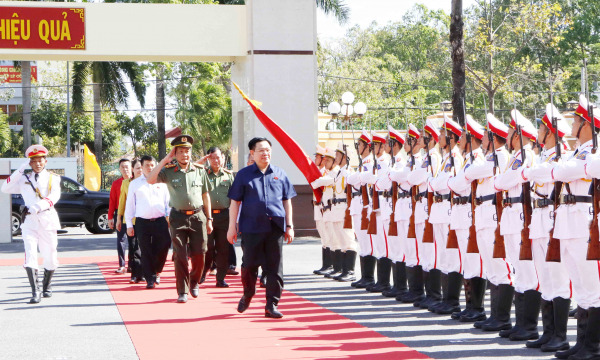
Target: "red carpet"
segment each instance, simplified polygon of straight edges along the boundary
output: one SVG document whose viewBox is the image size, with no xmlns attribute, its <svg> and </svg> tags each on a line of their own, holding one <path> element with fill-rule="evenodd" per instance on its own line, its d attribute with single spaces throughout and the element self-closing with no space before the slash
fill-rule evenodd
<svg viewBox="0 0 600 360">
<path fill-rule="evenodd" d="M 210 276 L 205 284 L 201 285 L 198 299 L 189 298 L 188 304 L 177 304 L 173 267 L 170 261 L 161 277 L 161 285 L 152 290 L 145 290 L 145 284 L 132 285 L 128 283 L 128 277 L 114 274 L 115 262 L 98 263 L 104 276 L 140 358 L 145 359 L 174 359 L 191 358 L 214 359 L 316 359 L 424 359 L 428 357 L 380 334 L 287 291 L 283 295 L 279 308 L 284 314 L 284 318 L 278 320 L 264 318 L 264 290 L 259 288 L 250 308 L 243 314 L 237 314 L 236 307 L 242 292 L 240 276 L 226 277 L 231 288 L 221 289 L 214 287 L 215 276 Z"/>
</svg>

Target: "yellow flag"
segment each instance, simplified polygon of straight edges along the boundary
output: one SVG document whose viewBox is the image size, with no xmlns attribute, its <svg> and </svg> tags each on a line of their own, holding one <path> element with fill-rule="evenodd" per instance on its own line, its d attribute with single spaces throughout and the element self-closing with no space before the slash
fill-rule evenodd
<svg viewBox="0 0 600 360">
<path fill-rule="evenodd" d="M 96 159 L 95 155 L 91 153 L 87 145 L 84 145 L 84 186 L 89 189 L 93 191 L 99 191 L 101 183 L 101 171 Z"/>
</svg>

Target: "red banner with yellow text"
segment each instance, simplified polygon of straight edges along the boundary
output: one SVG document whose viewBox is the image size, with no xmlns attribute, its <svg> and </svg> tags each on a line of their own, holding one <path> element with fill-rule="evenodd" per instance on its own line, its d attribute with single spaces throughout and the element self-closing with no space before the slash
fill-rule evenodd
<svg viewBox="0 0 600 360">
<path fill-rule="evenodd" d="M 45 7 L 22 7 L 0 6 L 0 49 L 62 49 L 85 50 L 85 9 L 81 8 Z"/>
<path fill-rule="evenodd" d="M 20 68 L 13 66 L 0 66 L 0 83 L 21 83 L 21 72 Z M 31 66 L 31 81 L 37 81 L 37 66 Z"/>
</svg>

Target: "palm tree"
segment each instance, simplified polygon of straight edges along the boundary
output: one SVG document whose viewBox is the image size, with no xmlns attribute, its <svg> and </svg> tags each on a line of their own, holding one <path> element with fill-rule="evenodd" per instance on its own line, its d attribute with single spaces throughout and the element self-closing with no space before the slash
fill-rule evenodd
<svg viewBox="0 0 600 360">
<path fill-rule="evenodd" d="M 94 152 L 99 165 L 102 165 L 102 128 L 101 111 L 102 107 L 107 107 L 113 110 L 119 105 L 125 105 L 127 108 L 127 100 L 129 93 L 125 85 L 124 76 L 130 81 L 138 101 L 142 107 L 144 107 L 146 87 L 142 79 L 143 72 L 139 64 L 132 62 L 119 62 L 115 61 L 107 62 L 74 62 L 72 75 L 73 85 L 72 103 L 74 111 L 84 111 L 84 101 L 85 87 L 91 76 L 94 110 Z"/>
</svg>

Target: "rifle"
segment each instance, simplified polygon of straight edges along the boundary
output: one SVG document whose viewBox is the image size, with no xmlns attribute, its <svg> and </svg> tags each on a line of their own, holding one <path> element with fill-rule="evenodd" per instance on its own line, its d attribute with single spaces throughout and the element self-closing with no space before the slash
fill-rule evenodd
<svg viewBox="0 0 600 360">
<path fill-rule="evenodd" d="M 531 223 L 532 210 L 531 205 L 531 193 L 530 182 L 527 181 L 522 184 L 522 192 L 521 199 L 523 210 L 523 229 L 521 232 L 521 242 L 519 260 L 523 261 L 526 260 L 532 260 L 532 242 L 529 235 L 529 227 Z M 522 133 L 522 128 L 516 123 L 516 131 L 519 138 L 521 154 L 522 166 L 525 165 L 526 157 L 526 152 L 523 148 Z"/>
<path fill-rule="evenodd" d="M 372 211 L 370 217 L 367 233 L 371 235 L 377 234 L 377 227 L 376 210 L 379 210 L 380 208 L 379 196 L 376 188 L 376 184 L 373 184 L 371 188 L 372 190 Z M 373 168 L 372 172 L 374 176 L 377 172 L 377 155 L 375 152 L 375 143 L 373 140 L 371 143 L 371 152 L 373 155 Z"/>
<path fill-rule="evenodd" d="M 600 190 L 597 178 L 593 178 L 589 192 L 592 197 L 592 204 L 593 212 L 592 221 L 590 227 L 590 236 L 586 259 L 589 261 L 593 260 L 596 261 L 600 260 L 600 236 L 597 216 L 599 209 L 598 209 L 600 197 Z M 591 103 L 589 96 L 589 87 L 588 90 L 588 113 L 591 119 L 592 139 L 592 148 L 591 153 L 595 154 L 598 146 L 597 139 L 597 130 L 595 124 L 595 119 L 593 113 L 593 106 Z"/>
<path fill-rule="evenodd" d="M 554 227 L 550 232 L 550 239 L 546 256 L 546 262 L 561 262 L 560 245 L 560 240 L 554 237 Z M 552 112 L 551 119 L 552 125 L 555 130 L 555 162 L 558 162 L 561 158 L 561 150 L 558 131 L 558 119 L 557 119 Z M 554 188 L 550 196 L 553 200 L 554 204 L 553 205 L 554 209 L 553 214 L 555 214 L 558 206 L 563 185 L 559 180 L 554 183 Z M 552 82 L 550 83 L 551 97 L 551 104 L 553 104 L 553 99 Z M 552 105 L 551 110 L 553 112 L 554 107 Z"/>
<path fill-rule="evenodd" d="M 411 186 L 411 215 L 409 219 L 409 225 L 407 235 L 407 239 L 412 239 L 416 238 L 415 217 L 416 200 L 415 198 L 418 193 L 418 186 Z M 410 152 L 411 166 L 411 171 L 413 171 L 415 162 L 413 148 L 417 141 L 418 140 L 411 138 L 408 134 L 409 129 L 407 125 L 407 140 L 411 148 Z"/>
<path fill-rule="evenodd" d="M 368 189 L 366 185 L 361 185 L 361 194 L 363 207 L 361 215 L 361 230 L 367 230 L 369 225 L 368 212 L 367 208 L 369 201 Z M 354 143 L 358 154 L 359 164 L 359 172 L 363 172 L 362 159 L 361 155 L 358 151 L 358 143 Z"/>
<path fill-rule="evenodd" d="M 497 226 L 495 230 L 495 234 L 493 253 L 493 258 L 506 258 L 504 238 L 501 234 L 500 229 L 500 225 L 503 209 L 503 192 L 501 191 L 495 194 L 495 202 L 497 218 Z M 493 174 L 495 177 L 498 166 L 499 168 L 498 161 L 496 151 L 493 145 L 493 133 L 488 129 L 489 145 L 487 145 L 492 147 L 492 151 L 494 163 Z"/>
<path fill-rule="evenodd" d="M 352 218 L 350 213 L 350 209 L 352 200 L 352 186 L 348 184 L 346 184 L 346 191 L 347 207 L 345 213 L 343 229 L 352 229 L 353 227 Z M 346 159 L 346 166 L 350 171 L 350 165 L 349 158 L 347 150 L 347 147 L 344 143 L 343 147 Z"/>
<path fill-rule="evenodd" d="M 398 183 L 393 180 L 391 190 L 392 197 L 391 199 L 392 203 L 391 205 L 392 211 L 390 215 L 388 234 L 390 236 L 398 236 L 398 231 L 397 224 L 395 218 L 396 202 L 398 198 Z M 391 153 L 392 157 L 391 162 L 391 168 L 393 168 L 395 164 L 394 146 L 396 141 L 395 139 L 390 139 L 391 143 Z"/>
<path fill-rule="evenodd" d="M 454 158 L 452 154 L 452 147 L 450 141 L 450 135 L 449 137 L 447 126 L 445 114 L 443 107 L 442 106 L 442 111 L 444 115 L 444 122 L 445 134 L 446 146 L 448 147 L 450 163 L 456 177 L 456 172 Z M 449 227 L 449 229 L 446 246 L 447 249 L 459 249 L 456 233 L 457 232 Z M 454 197 L 454 193 L 452 190 L 450 193 L 450 207 L 452 210 L 452 200 Z"/>
<path fill-rule="evenodd" d="M 477 231 L 476 233 L 475 219 L 476 195 L 478 180 L 471 181 L 471 216 L 472 222 L 469 228 L 469 234 L 467 246 L 467 253 L 479 253 L 477 242 Z M 470 155 L 471 161 L 471 165 L 473 165 L 475 160 L 474 160 L 472 140 L 472 136 L 468 130 L 466 135 L 471 151 Z"/>
<path fill-rule="evenodd" d="M 433 227 L 431 223 L 426 218 L 425 223 L 425 227 L 423 237 L 423 243 L 434 243 Z M 434 176 L 431 156 L 429 150 L 429 145 L 430 137 L 424 137 L 425 146 L 426 148 L 428 167 L 431 167 L 431 171 L 432 177 Z M 431 212 L 431 206 L 433 203 L 433 191 L 429 191 L 429 186 L 427 183 L 427 205 L 428 219 Z M 425 136 L 426 131 L 423 131 L 423 136 Z"/>
</svg>

